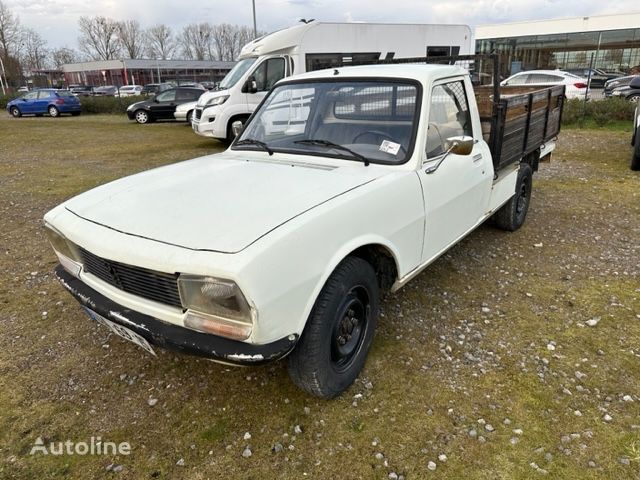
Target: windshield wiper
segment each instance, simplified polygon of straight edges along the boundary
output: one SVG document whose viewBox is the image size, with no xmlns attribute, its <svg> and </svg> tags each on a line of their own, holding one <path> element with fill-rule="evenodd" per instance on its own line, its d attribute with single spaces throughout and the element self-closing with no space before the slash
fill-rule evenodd
<svg viewBox="0 0 640 480">
<path fill-rule="evenodd" d="M 344 146 L 327 140 L 321 139 L 304 139 L 293 142 L 297 144 L 320 146 L 337 149 L 348 152 L 354 157 L 364 162 L 364 166 L 368 166 L 370 162 L 369 162 L 368 158 L 361 154 L 356 152 L 349 148 Z"/>
<path fill-rule="evenodd" d="M 271 156 L 272 156 L 274 152 L 273 151 L 266 143 L 256 139 L 249 138 L 238 141 L 235 145 L 256 145 L 260 147 L 267 152 Z"/>
</svg>

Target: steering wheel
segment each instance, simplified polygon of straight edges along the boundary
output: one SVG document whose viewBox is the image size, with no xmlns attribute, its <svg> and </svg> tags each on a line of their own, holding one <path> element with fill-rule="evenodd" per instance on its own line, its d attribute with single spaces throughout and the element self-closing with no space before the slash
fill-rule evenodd
<svg viewBox="0 0 640 480">
<path fill-rule="evenodd" d="M 376 130 L 371 130 L 367 131 L 361 132 L 354 137 L 351 143 L 358 143 L 358 140 L 362 137 L 369 135 L 375 136 L 379 138 L 385 139 L 397 144 L 400 146 L 400 150 L 404 151 L 405 155 L 407 153 L 405 148 L 402 143 L 398 141 L 392 137 L 388 134 L 384 132 Z"/>
</svg>

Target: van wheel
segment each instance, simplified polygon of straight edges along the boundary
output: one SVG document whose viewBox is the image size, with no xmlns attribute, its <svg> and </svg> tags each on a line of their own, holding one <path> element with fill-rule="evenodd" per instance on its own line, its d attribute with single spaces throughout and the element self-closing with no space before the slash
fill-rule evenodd
<svg viewBox="0 0 640 480">
<path fill-rule="evenodd" d="M 635 140 L 635 144 L 631 162 L 630 169 L 636 171 L 640 170 L 640 126 L 636 129 Z"/>
<path fill-rule="evenodd" d="M 227 136 L 225 140 L 228 144 L 232 143 L 235 138 L 232 127 L 233 122 L 237 121 L 241 121 L 243 125 L 245 124 L 248 119 L 248 117 L 233 117 L 229 122 L 227 126 Z"/>
<path fill-rule="evenodd" d="M 58 108 L 52 105 L 48 107 L 48 112 L 51 117 L 58 117 L 60 113 L 59 112 Z"/>
<path fill-rule="evenodd" d="M 22 116 L 21 112 L 18 107 L 13 106 L 10 110 L 11 115 L 15 118 L 18 118 Z"/>
<path fill-rule="evenodd" d="M 519 229 L 524 223 L 530 203 L 532 187 L 532 171 L 531 166 L 525 163 L 521 163 L 519 169 L 516 184 L 516 191 L 514 196 L 493 215 L 493 221 L 498 228 L 509 231 L 514 231 Z"/>
<path fill-rule="evenodd" d="M 332 398 L 343 392 L 354 382 L 364 365 L 366 357 L 372 342 L 377 321 L 379 300 L 379 290 L 375 271 L 369 263 L 359 257 L 347 257 L 337 267 L 325 284 L 316 301 L 302 335 L 295 349 L 289 356 L 288 365 L 289 375 L 296 385 L 310 394 L 323 398 Z"/>
</svg>

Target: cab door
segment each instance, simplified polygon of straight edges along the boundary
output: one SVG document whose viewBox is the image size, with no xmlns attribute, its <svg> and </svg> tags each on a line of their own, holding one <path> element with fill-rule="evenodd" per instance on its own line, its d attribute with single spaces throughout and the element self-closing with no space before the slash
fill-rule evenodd
<svg viewBox="0 0 640 480">
<path fill-rule="evenodd" d="M 255 92 L 248 88 L 246 98 L 248 111 L 253 112 L 276 82 L 285 77 L 290 75 L 289 70 L 289 65 L 288 56 L 280 55 L 265 58 L 254 70 L 248 77 L 248 84 L 250 85 L 252 81 L 255 81 Z"/>
<path fill-rule="evenodd" d="M 450 79 L 434 84 L 430 97 L 429 116 L 425 149 L 423 156 L 422 168 L 418 172 L 422 186 L 426 217 L 422 261 L 427 262 L 436 257 L 472 229 L 484 216 L 488 210 L 493 171 L 490 151 L 483 139 L 479 124 L 474 128 L 464 79 Z M 475 138 L 472 152 L 468 155 L 447 154 L 445 145 L 447 138 L 456 136 L 469 136 Z"/>
</svg>

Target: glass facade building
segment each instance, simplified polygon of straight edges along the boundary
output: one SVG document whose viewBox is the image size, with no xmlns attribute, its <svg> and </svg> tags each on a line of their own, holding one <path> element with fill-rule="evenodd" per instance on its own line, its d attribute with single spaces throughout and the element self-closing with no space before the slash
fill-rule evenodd
<svg viewBox="0 0 640 480">
<path fill-rule="evenodd" d="M 593 67 L 607 71 L 627 73 L 640 73 L 640 21 L 635 22 L 634 28 L 621 28 L 617 16 L 554 20 L 546 22 L 536 22 L 517 24 L 506 24 L 502 29 L 500 25 L 480 27 L 476 30 L 476 53 L 498 53 L 502 55 L 502 75 L 509 75 L 522 70 L 543 69 L 576 69 L 589 67 L 593 59 Z M 623 22 L 628 24 L 628 15 Z M 591 31 L 580 31 L 581 27 Z M 640 17 L 637 13 L 630 17 Z"/>
</svg>

